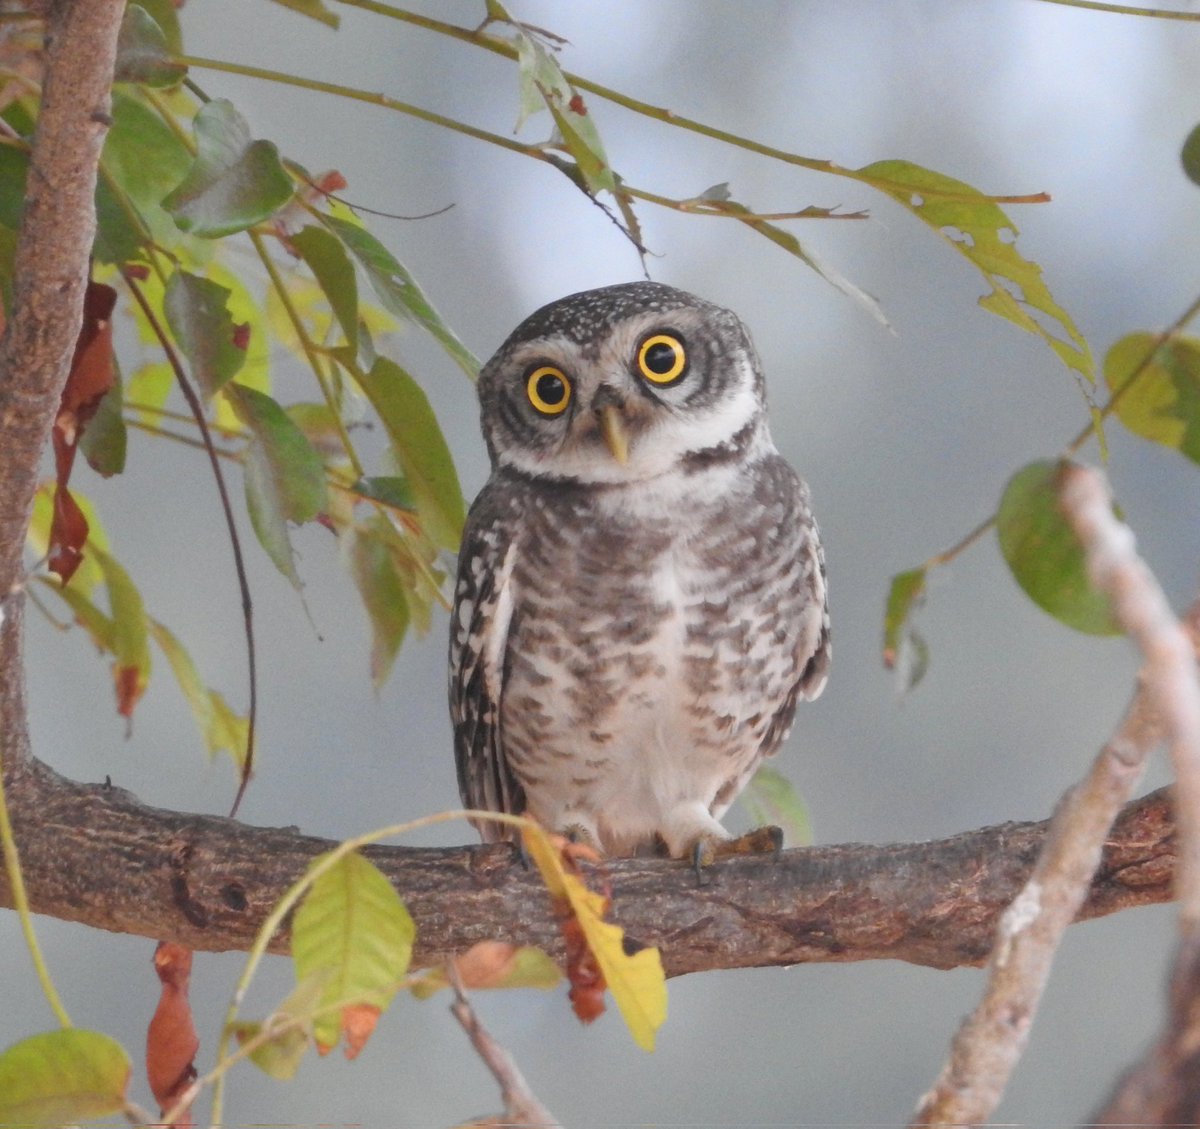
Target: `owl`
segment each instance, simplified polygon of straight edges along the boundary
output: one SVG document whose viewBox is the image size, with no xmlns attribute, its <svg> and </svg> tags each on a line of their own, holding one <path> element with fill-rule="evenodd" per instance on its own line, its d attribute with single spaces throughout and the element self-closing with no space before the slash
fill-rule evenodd
<svg viewBox="0 0 1200 1129">
<path fill-rule="evenodd" d="M 745 327 L 734 313 L 665 284 L 637 282 L 577 293 L 545 306 L 520 324 L 481 371 L 478 389 L 492 475 L 470 509 L 460 553 L 451 623 L 449 692 L 460 793 L 468 808 L 533 816 L 543 825 L 613 856 L 656 851 L 709 861 L 731 837 L 719 820 L 766 756 L 773 754 L 789 732 L 798 700 L 816 698 L 825 685 L 830 656 L 825 563 L 807 487 L 775 448 L 768 429 L 763 372 Z M 511 837 L 511 828 L 483 818 L 475 825 L 486 842 Z"/>
</svg>

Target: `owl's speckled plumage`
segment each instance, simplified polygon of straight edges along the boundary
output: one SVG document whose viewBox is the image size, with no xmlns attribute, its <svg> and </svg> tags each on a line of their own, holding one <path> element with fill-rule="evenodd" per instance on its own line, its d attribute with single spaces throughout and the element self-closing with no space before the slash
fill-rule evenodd
<svg viewBox="0 0 1200 1129">
<path fill-rule="evenodd" d="M 762 371 L 744 327 L 733 313 L 662 284 L 640 282 L 575 294 L 542 308 L 520 325 L 483 369 L 479 383 L 484 433 L 492 461 L 492 476 L 472 506 L 460 555 L 450 645 L 450 697 L 461 798 L 472 809 L 532 814 L 546 826 L 589 839 L 608 853 L 627 854 L 661 840 L 675 857 L 728 837 L 718 820 L 759 765 L 786 738 L 798 700 L 815 698 L 824 687 L 830 654 L 824 561 L 805 485 L 776 451 L 768 432 Z M 648 336 L 664 333 L 683 343 L 687 359 L 683 375 L 665 387 L 639 375 L 635 358 Z M 569 385 L 567 406 L 551 417 L 533 408 L 526 383 L 543 366 L 553 366 Z M 614 416 L 628 445 L 618 458 L 606 427 Z M 503 825 L 482 822 L 484 839 L 505 838 Z"/>
</svg>

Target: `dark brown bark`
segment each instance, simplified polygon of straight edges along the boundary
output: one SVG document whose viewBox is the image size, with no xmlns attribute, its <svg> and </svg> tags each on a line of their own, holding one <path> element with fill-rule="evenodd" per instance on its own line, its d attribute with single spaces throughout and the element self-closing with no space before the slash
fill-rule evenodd
<svg viewBox="0 0 1200 1129">
<path fill-rule="evenodd" d="M 1029 873 L 1045 833 L 1045 823 L 1010 823 L 937 841 L 885 846 L 841 845 L 722 860 L 704 873 L 701 885 L 688 864 L 650 859 L 615 860 L 607 866 L 616 920 L 639 941 L 660 946 L 669 975 L 708 969 L 891 958 L 939 968 L 981 964 L 989 952 L 998 916 Z M 253 828 L 225 818 L 177 813 L 146 807 L 124 790 L 69 782 L 34 761 L 10 785 L 10 804 L 34 910 L 115 931 L 181 942 L 199 950 L 247 949 L 263 917 L 311 859 L 334 844 L 287 829 Z M 507 845 L 441 849 L 374 847 L 365 851 L 399 889 L 418 925 L 416 963 L 427 965 L 484 938 L 502 938 L 560 951 L 556 926 L 539 876 L 523 867 Z M 1115 826 L 1081 919 L 1169 899 L 1173 859 L 1173 826 L 1166 797 L 1160 791 L 1128 806 Z M 0 879 L 0 905 L 11 905 L 10 894 Z M 286 950 L 285 935 L 272 943 L 274 951 Z"/>
</svg>

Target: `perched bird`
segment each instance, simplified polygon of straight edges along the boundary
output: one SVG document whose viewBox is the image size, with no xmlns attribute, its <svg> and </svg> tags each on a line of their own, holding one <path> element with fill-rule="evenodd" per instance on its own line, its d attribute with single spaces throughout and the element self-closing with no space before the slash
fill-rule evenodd
<svg viewBox="0 0 1200 1129">
<path fill-rule="evenodd" d="M 708 862 L 730 836 L 719 820 L 761 763 L 787 737 L 798 700 L 820 695 L 831 656 L 824 559 L 805 484 L 777 451 L 769 435 L 762 368 L 743 324 L 732 312 L 664 284 L 637 282 L 577 293 L 545 306 L 519 325 L 479 374 L 481 420 L 493 471 L 470 511 L 459 558 L 450 640 L 450 701 L 460 793 L 468 808 L 535 816 L 543 825 L 616 856 L 652 848 Z M 511 828 L 483 819 L 476 825 L 486 842 L 510 837 Z"/>
</svg>

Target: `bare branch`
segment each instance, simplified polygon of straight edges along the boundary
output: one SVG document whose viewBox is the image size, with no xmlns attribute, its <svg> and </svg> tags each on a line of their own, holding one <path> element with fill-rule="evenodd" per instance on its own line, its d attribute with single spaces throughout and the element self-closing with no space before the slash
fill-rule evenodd
<svg viewBox="0 0 1200 1129">
<path fill-rule="evenodd" d="M 955 1037 L 948 1060 L 934 1088 L 923 1098 L 911 1124 L 947 1123 L 974 1124 L 990 1120 L 1024 1047 L 1061 938 L 1086 897 L 1110 825 L 1140 779 L 1147 756 L 1165 738 L 1176 752 L 1177 772 L 1200 773 L 1188 760 L 1195 756 L 1200 767 L 1200 695 L 1194 645 L 1172 613 L 1152 573 L 1136 554 L 1132 532 L 1113 515 L 1111 497 L 1102 477 L 1094 471 L 1070 465 L 1063 470 L 1060 501 L 1083 545 L 1093 583 L 1111 598 L 1115 616 L 1146 656 L 1136 695 L 1116 735 L 1096 759 L 1087 777 L 1063 797 L 1033 874 L 1001 918 L 984 997 Z"/>
<path fill-rule="evenodd" d="M 1046 834 L 1046 823 L 1010 823 L 938 841 L 887 846 L 842 845 L 720 860 L 699 886 L 688 863 L 634 858 L 610 862 L 615 918 L 634 939 L 661 947 L 668 975 L 720 968 L 891 958 L 939 968 L 982 964 L 991 948 L 996 921 L 1027 878 Z M 331 842 L 286 829 L 256 828 L 223 818 L 149 808 L 121 789 L 71 782 L 35 761 L 8 785 L 13 821 L 32 907 L 38 912 L 123 933 L 178 941 L 200 951 L 245 950 L 282 893 Z M 434 849 L 379 847 L 365 851 L 396 886 L 417 923 L 416 966 L 436 964 L 486 938 L 533 944 L 561 956 L 560 933 L 540 878 L 523 867 L 507 844 L 485 847 Z M 1169 899 L 1174 828 L 1165 795 L 1154 794 L 1126 808 L 1109 838 L 1100 870 L 1080 914 L 1083 919 Z M 11 894 L 0 879 L 0 905 L 11 905 Z M 288 938 L 280 934 L 271 949 L 286 952 Z"/>
<path fill-rule="evenodd" d="M 490 1125 L 515 1125 L 526 1126 L 530 1129 L 561 1129 L 558 1121 L 541 1103 L 528 1085 L 515 1062 L 508 1053 L 485 1029 L 471 1006 L 462 984 L 455 962 L 451 961 L 445 966 L 455 998 L 450 1010 L 467 1034 L 474 1048 L 499 1084 L 505 1108 L 503 1119 L 490 1118 L 472 1123 L 477 1126 Z"/>
</svg>

